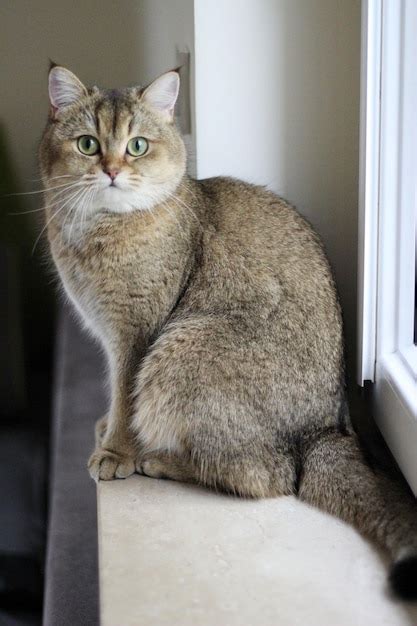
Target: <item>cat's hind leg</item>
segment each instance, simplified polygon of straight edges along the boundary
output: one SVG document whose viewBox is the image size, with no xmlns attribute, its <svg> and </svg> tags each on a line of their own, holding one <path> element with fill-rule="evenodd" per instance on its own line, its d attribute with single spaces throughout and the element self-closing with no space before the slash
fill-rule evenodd
<svg viewBox="0 0 417 626">
<path fill-rule="evenodd" d="M 205 449 L 202 453 L 200 462 L 203 470 L 204 483 L 208 485 L 238 496 L 249 498 L 262 498 L 277 497 L 295 494 L 296 476 L 296 471 L 294 459 L 290 453 L 277 450 L 265 451 L 260 455 L 251 454 L 250 448 L 241 454 L 231 453 L 226 447 L 219 463 Z"/>
<path fill-rule="evenodd" d="M 140 457 L 136 463 L 136 473 L 154 478 L 163 478 L 183 482 L 196 482 L 196 474 L 193 467 L 179 456 L 165 451 L 159 451 Z"/>
<path fill-rule="evenodd" d="M 245 497 L 259 498 L 293 494 L 296 490 L 297 474 L 293 455 L 277 438 L 273 403 L 270 399 L 269 386 L 265 381 L 264 361 L 261 357 L 257 366 L 254 362 L 247 368 L 247 357 L 229 342 L 230 326 L 218 318 L 197 316 L 175 324 L 160 336 L 144 359 L 136 381 L 136 399 L 132 423 L 138 445 L 146 452 L 165 450 L 186 465 L 186 470 L 171 462 L 162 467 L 160 458 L 148 464 L 148 473 L 152 475 L 165 475 L 178 480 L 191 480 L 209 487 Z"/>
<path fill-rule="evenodd" d="M 245 406 L 237 407 L 232 394 L 225 394 L 219 402 L 218 395 L 215 401 L 211 398 L 211 391 L 200 384 L 191 390 L 183 368 L 174 384 L 166 385 L 166 371 L 163 366 L 158 370 L 151 370 L 150 376 L 145 378 L 146 366 L 142 375 L 142 382 L 132 426 L 136 432 L 138 449 L 145 451 L 136 464 L 137 471 L 152 477 L 165 477 L 180 481 L 195 482 L 222 491 L 250 498 L 272 497 L 295 494 L 297 478 L 296 464 L 292 452 L 274 445 L 274 433 L 265 433 L 253 417 L 248 416 L 250 409 Z"/>
<path fill-rule="evenodd" d="M 218 490 L 250 498 L 274 497 L 295 494 L 295 466 L 291 456 L 278 452 L 274 456 L 272 467 L 263 461 L 255 461 L 249 456 L 231 458 L 226 455 L 219 464 L 209 457 L 200 456 L 199 460 L 192 461 L 184 457 L 164 451 L 157 451 L 141 457 L 136 461 L 136 469 L 137 473 L 154 478 L 161 478 L 184 482 L 198 483 Z"/>
</svg>

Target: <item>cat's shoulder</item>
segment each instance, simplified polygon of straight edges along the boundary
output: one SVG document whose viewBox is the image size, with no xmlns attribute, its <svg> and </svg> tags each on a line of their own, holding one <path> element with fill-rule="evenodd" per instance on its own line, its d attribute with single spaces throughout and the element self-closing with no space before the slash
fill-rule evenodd
<svg viewBox="0 0 417 626">
<path fill-rule="evenodd" d="M 300 216 L 295 207 L 265 186 L 253 184 L 233 177 L 220 176 L 197 181 L 204 196 L 213 208 L 217 206 L 221 213 L 225 213 L 230 216 L 243 215 L 250 220 L 265 219 L 298 220 Z"/>
<path fill-rule="evenodd" d="M 256 234 L 259 242 L 271 239 L 281 239 L 291 240 L 291 245 L 295 245 L 297 241 L 305 244 L 307 240 L 313 243 L 314 247 L 322 248 L 322 243 L 311 225 L 305 217 L 300 214 L 296 207 L 267 187 L 250 183 L 231 177 L 215 177 L 197 181 L 208 203 L 209 213 L 217 228 L 222 230 L 238 232 L 240 237 L 248 233 L 252 242 Z"/>
<path fill-rule="evenodd" d="M 198 183 L 204 193 L 212 196 L 221 195 L 229 195 L 233 197 L 237 195 L 254 195 L 258 194 L 262 195 L 265 193 L 270 194 L 272 193 L 266 187 L 250 183 L 237 178 L 226 176 L 217 176 L 200 180 L 199 179 Z"/>
</svg>

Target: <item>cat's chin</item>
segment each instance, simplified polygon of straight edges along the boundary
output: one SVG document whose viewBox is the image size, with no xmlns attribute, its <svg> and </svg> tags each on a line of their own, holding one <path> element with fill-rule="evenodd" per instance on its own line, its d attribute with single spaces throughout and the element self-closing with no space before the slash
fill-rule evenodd
<svg viewBox="0 0 417 626">
<path fill-rule="evenodd" d="M 105 210 L 117 213 L 129 213 L 137 211 L 149 211 L 155 204 L 154 200 L 135 192 L 119 189 L 112 187 L 108 187 L 99 194 L 94 203 L 96 210 Z"/>
<path fill-rule="evenodd" d="M 105 210 L 117 213 L 128 213 L 140 211 L 149 211 L 170 198 L 174 197 L 175 192 L 182 178 L 178 178 L 172 178 L 172 180 L 157 187 L 153 186 L 144 185 L 139 189 L 134 190 L 127 188 L 112 186 L 108 186 L 101 190 L 95 198 L 93 202 L 93 210 Z"/>
</svg>

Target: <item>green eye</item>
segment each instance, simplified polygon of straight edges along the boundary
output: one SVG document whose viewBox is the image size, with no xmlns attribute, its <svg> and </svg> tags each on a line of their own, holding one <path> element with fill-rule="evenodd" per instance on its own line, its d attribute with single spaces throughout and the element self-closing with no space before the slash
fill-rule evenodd
<svg viewBox="0 0 417 626">
<path fill-rule="evenodd" d="M 83 154 L 88 156 L 92 156 L 96 154 L 100 151 L 100 145 L 97 139 L 96 140 L 93 136 L 85 135 L 78 138 L 77 144 L 79 151 Z"/>
<path fill-rule="evenodd" d="M 132 156 L 136 157 L 143 156 L 147 152 L 148 148 L 148 141 L 143 137 L 136 137 L 131 139 L 130 139 L 127 145 L 127 152 Z"/>
</svg>

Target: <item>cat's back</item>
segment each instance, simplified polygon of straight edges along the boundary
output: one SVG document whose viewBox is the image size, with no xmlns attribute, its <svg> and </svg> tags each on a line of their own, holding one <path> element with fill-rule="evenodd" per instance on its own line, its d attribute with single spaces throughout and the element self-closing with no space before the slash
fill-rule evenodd
<svg viewBox="0 0 417 626">
<path fill-rule="evenodd" d="M 296 209 L 283 199 L 264 187 L 251 184 L 230 177 L 216 177 L 200 181 L 199 184 L 205 198 L 207 219 L 210 224 L 210 234 L 206 239 L 208 247 L 220 254 L 227 252 L 229 257 L 239 257 L 245 260 L 245 266 L 256 268 L 262 267 L 289 289 L 300 294 L 304 291 L 304 297 L 325 291 L 332 301 L 336 299 L 334 284 L 331 270 L 320 239 L 308 222 L 300 215 Z"/>
<path fill-rule="evenodd" d="M 260 246 L 266 253 L 269 249 L 268 244 L 275 244 L 272 248 L 275 253 L 280 252 L 279 245 L 286 246 L 285 254 L 290 256 L 302 254 L 307 244 L 309 252 L 311 247 L 322 253 L 323 247 L 317 235 L 309 224 L 292 205 L 265 187 L 248 183 L 231 177 L 214 177 L 199 182 L 206 201 L 208 218 L 211 224 L 219 235 L 233 238 L 255 249 Z"/>
</svg>

